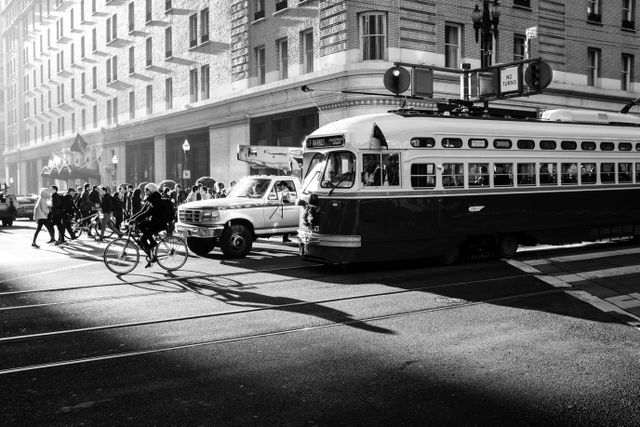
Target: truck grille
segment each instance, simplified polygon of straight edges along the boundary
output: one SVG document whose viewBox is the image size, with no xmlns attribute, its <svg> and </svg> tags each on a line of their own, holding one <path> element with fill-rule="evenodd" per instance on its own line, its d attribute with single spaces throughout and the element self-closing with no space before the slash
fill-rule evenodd
<svg viewBox="0 0 640 427">
<path fill-rule="evenodd" d="M 201 222 L 202 218 L 202 211 L 199 210 L 183 209 L 179 211 L 179 222 L 194 223 Z"/>
</svg>

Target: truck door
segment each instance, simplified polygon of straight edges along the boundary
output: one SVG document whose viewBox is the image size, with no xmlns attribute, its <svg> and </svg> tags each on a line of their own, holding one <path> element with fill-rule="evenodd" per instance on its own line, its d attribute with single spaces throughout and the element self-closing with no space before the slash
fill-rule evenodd
<svg viewBox="0 0 640 427">
<path fill-rule="evenodd" d="M 297 228 L 299 220 L 299 207 L 296 203 L 298 197 L 297 188 L 293 180 L 286 179 L 277 180 L 272 189 L 272 193 L 268 196 L 271 202 L 274 198 L 277 202 L 276 204 L 270 203 L 270 205 L 276 207 L 276 212 L 270 212 L 272 222 L 276 228 Z"/>
</svg>

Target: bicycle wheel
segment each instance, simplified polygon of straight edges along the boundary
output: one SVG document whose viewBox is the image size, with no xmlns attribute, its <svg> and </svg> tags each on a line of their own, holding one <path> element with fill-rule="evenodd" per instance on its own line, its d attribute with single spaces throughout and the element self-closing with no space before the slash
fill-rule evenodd
<svg viewBox="0 0 640 427">
<path fill-rule="evenodd" d="M 182 267 L 186 263 L 188 256 L 188 249 L 185 240 L 176 236 L 166 236 L 159 242 L 155 249 L 155 254 L 158 264 L 164 269 L 168 271 L 176 270 Z"/>
<path fill-rule="evenodd" d="M 84 228 L 77 222 L 75 222 L 71 224 L 71 228 L 75 236 L 78 238 L 81 236 L 84 230 Z M 71 236 L 67 236 L 70 238 L 71 238 Z"/>
<path fill-rule="evenodd" d="M 96 222 L 94 228 L 95 226 L 95 235 L 100 237 L 102 228 L 102 223 L 100 222 Z M 114 233 L 113 229 L 109 227 L 107 227 L 104 233 L 104 237 L 107 238 L 111 237 Z"/>
<path fill-rule="evenodd" d="M 140 256 L 138 246 L 132 241 L 126 238 L 118 238 L 107 245 L 103 254 L 103 260 L 107 268 L 114 273 L 119 275 L 128 273 L 135 269 L 139 262 Z"/>
</svg>

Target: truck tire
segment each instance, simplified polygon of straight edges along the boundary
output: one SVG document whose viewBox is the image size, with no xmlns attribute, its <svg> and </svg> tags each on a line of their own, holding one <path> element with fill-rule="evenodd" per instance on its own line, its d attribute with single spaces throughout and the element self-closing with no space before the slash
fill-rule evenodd
<svg viewBox="0 0 640 427">
<path fill-rule="evenodd" d="M 194 253 L 199 256 L 204 256 L 210 253 L 214 249 L 215 245 L 215 239 L 205 239 L 201 238 L 187 237 L 187 245 L 190 250 Z"/>
<path fill-rule="evenodd" d="M 235 224 L 228 227 L 226 227 L 220 239 L 220 247 L 225 256 L 232 258 L 241 258 L 246 256 L 251 250 L 253 241 L 251 233 L 246 227 L 240 224 Z"/>
</svg>

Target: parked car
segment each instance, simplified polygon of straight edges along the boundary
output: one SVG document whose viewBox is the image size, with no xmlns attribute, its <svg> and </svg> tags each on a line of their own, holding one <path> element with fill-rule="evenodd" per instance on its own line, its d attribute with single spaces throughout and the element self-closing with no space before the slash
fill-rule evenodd
<svg viewBox="0 0 640 427">
<path fill-rule="evenodd" d="M 35 205 L 37 200 L 37 196 L 33 195 L 20 195 L 16 197 L 17 201 L 16 205 L 17 211 L 17 218 L 28 218 L 29 220 L 33 220 L 33 214 Z"/>
</svg>

